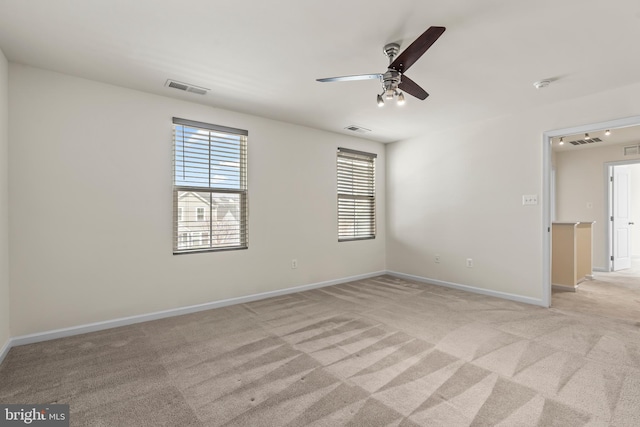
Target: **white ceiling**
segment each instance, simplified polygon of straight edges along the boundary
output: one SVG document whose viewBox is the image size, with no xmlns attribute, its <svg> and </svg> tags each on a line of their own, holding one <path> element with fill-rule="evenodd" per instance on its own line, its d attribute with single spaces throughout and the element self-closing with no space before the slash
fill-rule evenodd
<svg viewBox="0 0 640 427">
<path fill-rule="evenodd" d="M 541 0 L 533 1 L 477 0 L 436 1 L 432 0 L 324 0 L 320 2 L 293 0 L 253 1 L 187 0 L 0 0 L 0 46 L 8 60 L 121 86 L 341 133 L 345 126 L 355 124 L 373 130 L 362 137 L 387 142 L 408 138 L 426 131 L 441 130 L 471 121 L 480 120 L 638 82 L 640 57 L 636 52 L 640 35 L 640 3 L 636 0 L 585 1 L 581 0 Z M 381 88 L 376 80 L 319 84 L 315 78 L 384 72 L 388 61 L 381 49 L 387 42 L 401 42 L 401 51 L 431 25 L 445 26 L 448 30 L 406 74 L 432 95 L 423 102 L 408 96 L 405 106 L 387 105 L 379 109 L 374 99 Z M 163 86 L 168 78 L 212 89 L 206 96 L 185 93 Z M 558 79 L 550 86 L 536 91 L 532 82 L 546 78 Z"/>
</svg>

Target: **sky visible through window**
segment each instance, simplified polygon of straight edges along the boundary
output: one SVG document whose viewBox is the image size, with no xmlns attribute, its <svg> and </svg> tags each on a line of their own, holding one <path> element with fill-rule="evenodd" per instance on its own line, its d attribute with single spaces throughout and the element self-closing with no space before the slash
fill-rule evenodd
<svg viewBox="0 0 640 427">
<path fill-rule="evenodd" d="M 241 189 L 240 158 L 242 136 L 222 133 L 180 125 L 176 125 L 175 185 L 181 186 L 230 189 L 235 190 Z"/>
</svg>

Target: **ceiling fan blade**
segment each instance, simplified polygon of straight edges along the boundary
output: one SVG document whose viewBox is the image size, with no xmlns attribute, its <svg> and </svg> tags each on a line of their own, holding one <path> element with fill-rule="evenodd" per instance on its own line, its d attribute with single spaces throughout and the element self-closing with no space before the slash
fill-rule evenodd
<svg viewBox="0 0 640 427">
<path fill-rule="evenodd" d="M 401 78 L 401 83 L 397 86 L 405 92 L 421 100 L 425 99 L 430 95 L 416 83 L 404 75 Z"/>
<path fill-rule="evenodd" d="M 373 79 L 381 79 L 383 74 L 365 74 L 363 75 L 356 75 L 336 77 L 324 78 L 320 79 L 316 79 L 316 81 L 321 82 L 325 82 L 348 81 L 364 80 Z"/>
<path fill-rule="evenodd" d="M 394 60 L 388 67 L 402 73 L 403 73 L 411 67 L 435 42 L 444 32 L 447 28 L 443 27 L 439 27 L 433 26 L 428 29 L 420 36 L 399 55 Z"/>
</svg>

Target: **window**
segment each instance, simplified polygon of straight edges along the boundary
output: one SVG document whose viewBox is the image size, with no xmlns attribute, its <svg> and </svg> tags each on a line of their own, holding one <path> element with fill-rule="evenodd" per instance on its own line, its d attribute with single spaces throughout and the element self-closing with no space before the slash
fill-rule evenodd
<svg viewBox="0 0 640 427">
<path fill-rule="evenodd" d="M 197 207 L 196 210 L 196 217 L 197 221 L 204 221 L 205 219 L 205 208 L 203 207 Z"/>
<path fill-rule="evenodd" d="M 338 224 L 338 241 L 345 241 L 375 238 L 375 160 L 378 155 L 338 147 L 337 160 Z"/>
<path fill-rule="evenodd" d="M 185 248 L 189 247 L 189 233 L 185 232 L 180 233 L 179 248 Z"/>
<path fill-rule="evenodd" d="M 173 167 L 174 178 L 173 185 L 174 213 L 173 253 L 185 253 L 218 250 L 243 249 L 248 248 L 247 181 L 247 131 L 215 125 L 174 118 L 173 123 L 174 156 Z"/>
<path fill-rule="evenodd" d="M 194 246 L 201 246 L 204 244 L 202 238 L 203 232 L 193 232 L 191 238 L 192 236 L 192 242 Z"/>
</svg>

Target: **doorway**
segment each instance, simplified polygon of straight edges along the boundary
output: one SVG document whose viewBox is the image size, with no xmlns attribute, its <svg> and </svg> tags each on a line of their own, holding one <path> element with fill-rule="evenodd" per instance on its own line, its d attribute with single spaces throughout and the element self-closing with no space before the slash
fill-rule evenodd
<svg viewBox="0 0 640 427">
<path fill-rule="evenodd" d="M 613 162 L 607 163 L 608 193 L 609 218 L 608 237 L 609 258 L 608 271 L 619 271 L 628 270 L 640 260 L 640 231 L 636 225 L 640 225 L 640 202 L 639 198 L 640 192 L 640 160 L 629 160 L 631 161 Z"/>
<path fill-rule="evenodd" d="M 545 132 L 543 136 L 543 191 L 542 198 L 543 220 L 543 301 L 547 307 L 551 306 L 551 229 L 552 219 L 559 201 L 554 197 L 557 193 L 551 183 L 558 180 L 558 170 L 554 169 L 554 144 L 564 143 L 561 139 L 567 138 L 567 143 L 572 142 L 582 145 L 589 145 L 596 141 L 588 141 L 594 134 L 603 133 L 609 130 L 613 132 L 633 127 L 640 129 L 640 115 L 628 118 Z M 588 200 L 582 206 L 588 209 L 597 209 L 602 218 L 599 226 L 603 227 L 610 221 L 604 221 L 606 215 L 609 211 L 607 200 L 604 196 L 599 200 Z M 599 255 L 594 266 L 599 267 L 599 271 L 612 271 L 609 262 L 604 250 Z M 599 169 L 600 182 L 604 183 L 607 172 L 603 173 L 602 161 Z M 566 137 L 583 136 L 575 141 Z M 601 233 L 600 238 L 605 242 L 605 233 Z M 636 137 L 635 144 L 640 143 L 640 136 Z M 606 227 L 607 233 L 607 239 L 612 232 Z M 580 218 L 571 218 L 571 220 L 580 220 Z M 578 147 L 583 150 L 587 147 Z"/>
</svg>

